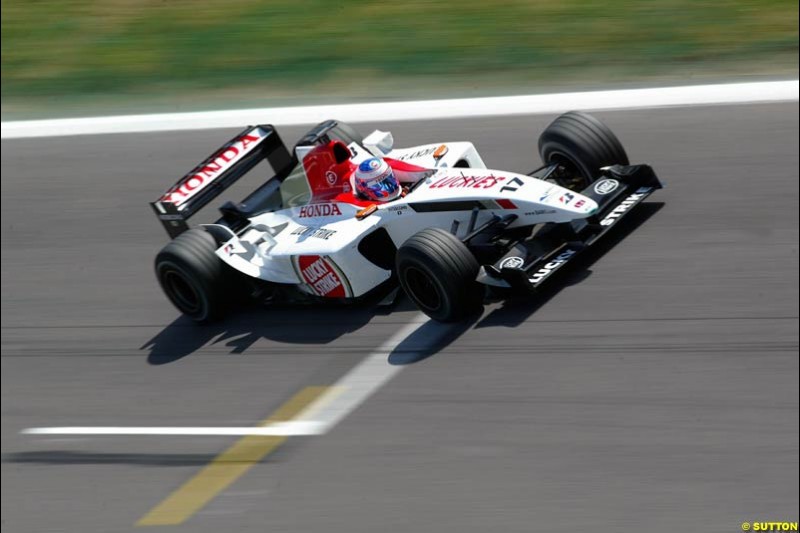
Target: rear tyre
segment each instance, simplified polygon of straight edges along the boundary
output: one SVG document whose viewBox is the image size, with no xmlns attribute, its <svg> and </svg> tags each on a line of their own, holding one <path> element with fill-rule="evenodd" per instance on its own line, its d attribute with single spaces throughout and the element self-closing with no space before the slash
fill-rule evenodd
<svg viewBox="0 0 800 533">
<path fill-rule="evenodd" d="M 539 152 L 543 162 L 547 164 L 559 163 L 566 166 L 580 178 L 576 185 L 582 189 L 598 178 L 600 168 L 616 164 L 628 165 L 629 161 L 622 144 L 610 129 L 596 118 L 586 113 L 575 111 L 571 111 L 556 118 L 541 134 L 538 143 Z"/>
<path fill-rule="evenodd" d="M 221 318 L 230 307 L 235 295 L 239 295 L 239 288 L 235 278 L 235 274 L 215 253 L 218 246 L 214 238 L 207 232 L 199 228 L 192 228 L 180 235 L 164 247 L 156 256 L 155 265 L 156 275 L 164 293 L 177 309 L 197 322 L 204 323 Z"/>
<path fill-rule="evenodd" d="M 483 287 L 475 281 L 479 268 L 477 260 L 465 245 L 458 239 L 446 231 L 438 228 L 428 228 L 417 233 L 410 238 L 399 248 L 396 258 L 396 270 L 401 285 L 408 296 L 423 312 L 433 319 L 442 322 L 450 322 L 462 319 L 480 309 L 483 298 Z"/>
</svg>

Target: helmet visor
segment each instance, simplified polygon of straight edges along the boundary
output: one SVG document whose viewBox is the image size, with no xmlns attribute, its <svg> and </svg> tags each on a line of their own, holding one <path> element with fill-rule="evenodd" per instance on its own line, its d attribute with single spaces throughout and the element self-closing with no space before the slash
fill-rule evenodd
<svg viewBox="0 0 800 533">
<path fill-rule="evenodd" d="M 372 181 L 364 184 L 364 186 L 374 198 L 385 198 L 389 197 L 398 190 L 399 185 L 392 173 L 391 173 L 381 179 Z"/>
</svg>

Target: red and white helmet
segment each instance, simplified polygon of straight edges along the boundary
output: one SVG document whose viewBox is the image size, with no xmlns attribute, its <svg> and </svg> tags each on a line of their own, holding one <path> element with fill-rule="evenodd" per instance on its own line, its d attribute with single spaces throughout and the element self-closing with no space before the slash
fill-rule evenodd
<svg viewBox="0 0 800 533">
<path fill-rule="evenodd" d="M 372 201 L 385 202 L 393 200 L 397 198 L 401 195 L 401 187 L 391 168 L 385 160 L 374 158 L 370 158 L 360 163 L 354 174 L 355 187 L 358 194 Z"/>
</svg>

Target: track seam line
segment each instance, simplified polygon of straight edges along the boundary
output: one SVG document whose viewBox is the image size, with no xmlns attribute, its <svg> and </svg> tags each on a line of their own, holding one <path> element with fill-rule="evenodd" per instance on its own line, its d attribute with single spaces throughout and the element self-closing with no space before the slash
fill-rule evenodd
<svg viewBox="0 0 800 533">
<path fill-rule="evenodd" d="M 748 321 L 761 320 L 799 320 L 800 316 L 766 316 L 760 315 L 749 317 L 675 317 L 594 319 L 548 319 L 536 320 L 537 323 L 605 323 L 628 322 L 674 322 L 697 321 L 723 321 L 744 320 Z M 61 329 L 108 329 L 131 328 L 164 328 L 163 324 L 155 325 L 92 325 L 40 326 L 1 326 L 0 330 L 6 329 L 10 330 Z M 292 321 L 283 323 L 277 322 L 270 323 L 271 327 L 296 323 Z M 196 329 L 196 325 L 188 325 L 184 326 L 170 326 L 170 328 L 179 328 Z M 396 324 L 393 322 L 383 322 L 387 325 Z M 333 323 L 323 323 L 329 325 Z M 253 324 L 254 327 L 259 325 Z"/>
</svg>

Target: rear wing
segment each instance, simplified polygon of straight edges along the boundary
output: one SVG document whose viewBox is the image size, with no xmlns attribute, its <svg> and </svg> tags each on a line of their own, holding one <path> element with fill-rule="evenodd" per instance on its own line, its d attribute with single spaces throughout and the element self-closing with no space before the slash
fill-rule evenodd
<svg viewBox="0 0 800 533">
<path fill-rule="evenodd" d="M 158 199 L 150 204 L 170 237 L 174 238 L 188 229 L 187 220 L 262 161 L 266 158 L 276 174 L 281 175 L 296 163 L 272 125 L 256 125 L 245 129 L 185 175 L 173 186 L 163 193 Z"/>
</svg>

